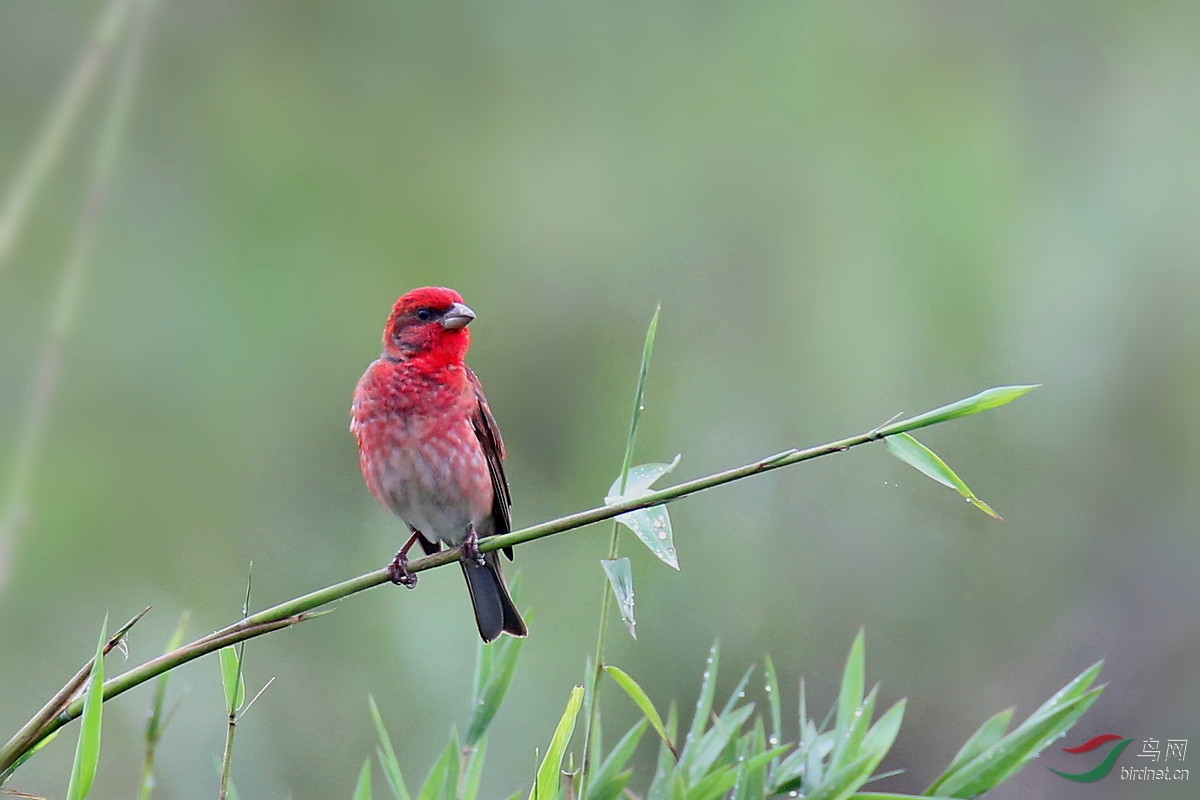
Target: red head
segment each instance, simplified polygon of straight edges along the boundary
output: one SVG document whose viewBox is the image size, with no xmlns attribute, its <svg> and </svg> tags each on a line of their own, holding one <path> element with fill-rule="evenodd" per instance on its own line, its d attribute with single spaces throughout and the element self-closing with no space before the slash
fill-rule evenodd
<svg viewBox="0 0 1200 800">
<path fill-rule="evenodd" d="M 410 291 L 399 298 L 394 305 L 383 333 L 383 357 L 394 360 L 406 360 L 416 357 L 429 356 L 446 363 L 461 363 L 469 345 L 469 333 L 466 327 L 475 317 L 474 312 L 462 302 L 461 294 L 451 289 L 438 287 L 424 287 Z"/>
</svg>

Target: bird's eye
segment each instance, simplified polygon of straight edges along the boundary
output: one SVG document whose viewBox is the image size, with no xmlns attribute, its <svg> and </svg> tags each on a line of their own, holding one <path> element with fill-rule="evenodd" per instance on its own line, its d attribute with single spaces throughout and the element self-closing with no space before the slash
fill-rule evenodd
<svg viewBox="0 0 1200 800">
<path fill-rule="evenodd" d="M 416 313 L 417 318 L 422 321 L 429 321 L 434 315 L 433 311 L 428 308 L 419 308 Z"/>
</svg>

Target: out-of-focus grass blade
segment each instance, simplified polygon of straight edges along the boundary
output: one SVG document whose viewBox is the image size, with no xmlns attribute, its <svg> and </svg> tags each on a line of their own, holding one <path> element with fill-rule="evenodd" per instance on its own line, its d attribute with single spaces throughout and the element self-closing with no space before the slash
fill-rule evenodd
<svg viewBox="0 0 1200 800">
<path fill-rule="evenodd" d="M 353 796 L 353 800 L 372 800 L 371 777 L 371 763 L 369 758 L 366 758 L 360 771 Z"/>
<path fill-rule="evenodd" d="M 431 769 L 418 795 L 418 800 L 452 800 L 454 796 L 454 789 L 457 782 L 457 775 L 459 744 L 457 735 L 452 731 L 449 743 Z"/>
<path fill-rule="evenodd" d="M 686 752 L 689 746 L 701 736 L 704 731 L 712 706 L 715 693 L 716 679 L 719 665 L 720 649 L 719 640 L 712 645 L 707 659 L 700 692 L 697 701 L 694 714 L 685 742 L 685 752 L 683 758 L 687 758 Z"/>
<path fill-rule="evenodd" d="M 948 767 L 929 787 L 927 792 L 932 793 L 939 789 L 946 778 L 999 741 L 1003 736 L 1013 716 L 1014 710 L 1009 708 L 994 715 L 982 724 L 960 749 Z"/>
<path fill-rule="evenodd" d="M 939 456 L 908 434 L 901 433 L 888 437 L 885 441 L 888 451 L 893 455 L 939 483 L 954 489 L 974 506 L 995 519 L 1002 521 L 1002 517 L 976 496 L 972 491 Z"/>
<path fill-rule="evenodd" d="M 388 783 L 396 800 L 411 800 L 403 779 L 396 755 L 377 705 L 372 696 L 368 695 L 369 705 L 380 742 L 378 756 Z"/>
<path fill-rule="evenodd" d="M 636 723 L 621 739 L 593 775 L 589 787 L 587 800 L 605 800 L 618 794 L 628 782 L 630 775 L 624 769 L 644 734 L 649 721 L 644 717 Z M 619 783 L 614 792 L 612 787 Z M 625 774 L 624 780 L 619 779 Z"/>
<path fill-rule="evenodd" d="M 837 706 L 836 723 L 837 730 L 844 731 L 848 729 L 853 719 L 855 711 L 859 709 L 863 701 L 865 666 L 865 634 L 861 628 L 853 643 L 845 665 Z"/>
<path fill-rule="evenodd" d="M 565 710 L 558 724 L 536 775 L 535 784 L 529 796 L 530 800 L 557 800 L 559 796 L 559 776 L 566 747 L 572 735 L 583 698 L 583 688 L 577 685 L 572 690 Z"/>
<path fill-rule="evenodd" d="M 236 649 L 232 646 L 227 646 L 220 649 L 219 657 L 223 687 L 225 695 L 227 712 L 231 714 L 235 713 L 241 708 L 244 698 L 245 689 L 240 667 L 240 661 Z"/>
<path fill-rule="evenodd" d="M 689 743 L 684 757 L 681 761 L 681 767 L 686 771 L 689 784 L 697 785 L 721 755 L 732 740 L 739 735 L 742 726 L 753 712 L 753 703 L 739 708 L 727 715 L 716 718 L 711 728 L 700 738 Z"/>
<path fill-rule="evenodd" d="M 1039 387 L 1042 384 L 994 387 L 962 400 L 926 412 L 914 417 L 884 426 L 879 429 L 879 434 L 886 437 L 999 407 L 1008 403 Z"/>
<path fill-rule="evenodd" d="M 888 793 L 867 792 L 853 794 L 849 800 L 955 800 L 945 795 L 913 795 L 897 793 Z"/>
<path fill-rule="evenodd" d="M 144 757 L 141 784 L 138 796 L 140 800 L 150 800 L 154 786 L 155 751 L 166 722 L 164 714 L 166 692 L 170 671 L 161 674 L 156 680 L 155 692 L 144 736 L 146 751 Z M 176 627 L 165 648 L 164 653 L 173 651 L 182 645 L 191 613 L 184 610 Z"/>
<path fill-rule="evenodd" d="M 487 743 L 486 733 L 475 746 L 468 748 L 468 755 L 467 762 L 463 770 L 463 788 L 459 800 L 475 800 L 478 794 L 482 771 L 486 753 Z"/>
<path fill-rule="evenodd" d="M 1086 687 L 1094 680 L 1096 665 L 1078 677 L 1035 712 L 1020 726 L 941 781 L 936 793 L 953 797 L 970 798 L 989 790 L 1018 770 L 1054 740 L 1062 736 L 1102 693 L 1104 686 L 1087 691 Z"/>
<path fill-rule="evenodd" d="M 106 614 L 103 622 L 82 711 L 80 733 L 67 792 L 66 800 L 83 800 L 89 792 L 98 766 L 101 736 L 104 671 L 103 657 L 107 639 L 108 618 Z"/>
<path fill-rule="evenodd" d="M 845 728 L 838 727 L 836 742 L 830 764 L 832 770 L 858 758 L 861 754 L 860 747 L 867 732 L 873 715 L 878 689 L 877 685 L 871 691 L 853 714 L 849 723 Z"/>
<path fill-rule="evenodd" d="M 666 724 L 667 737 L 662 737 L 657 759 L 655 774 L 646 795 L 647 800 L 667 800 L 670 796 L 673 783 L 680 772 L 676 753 L 669 743 L 674 739 L 678 730 L 678 708 L 673 702 L 669 708 Z"/>
<path fill-rule="evenodd" d="M 620 615 L 631 637 L 636 639 L 636 621 L 634 613 L 634 595 L 631 563 L 627 557 L 621 557 L 614 560 L 602 559 L 601 564 L 611 585 Z"/>
<path fill-rule="evenodd" d="M 482 738 L 497 713 L 511 683 L 525 638 L 504 637 L 501 641 L 486 646 L 479 644 L 480 650 L 491 650 L 490 654 L 480 654 L 480 672 L 486 675 L 476 693 L 472 716 L 467 730 L 466 745 L 473 746 Z M 528 611 L 525 616 L 527 621 L 532 618 Z"/>
<path fill-rule="evenodd" d="M 617 516 L 616 520 L 628 528 L 662 561 L 675 569 L 679 569 L 678 556 L 673 544 L 673 533 L 667 508 L 661 505 L 629 512 Z M 642 496 L 650 492 L 652 484 L 663 475 L 669 472 L 679 463 L 681 455 L 677 455 L 670 463 L 654 463 L 638 465 L 630 469 L 625 489 L 621 491 L 621 483 L 624 476 L 618 476 L 604 502 L 609 505 Z"/>
<path fill-rule="evenodd" d="M 739 701 L 745 699 L 745 688 L 748 683 L 751 676 L 755 670 L 755 666 L 751 665 L 747 670 L 737 684 L 731 694 L 721 712 L 722 716 L 730 713 Z"/>
<path fill-rule="evenodd" d="M 602 668 L 626 693 L 642 712 L 645 718 L 658 734 L 663 742 L 672 753 L 676 752 L 675 745 L 664 724 L 662 719 L 653 705 L 648 696 L 634 679 L 618 667 L 607 665 Z"/>
</svg>

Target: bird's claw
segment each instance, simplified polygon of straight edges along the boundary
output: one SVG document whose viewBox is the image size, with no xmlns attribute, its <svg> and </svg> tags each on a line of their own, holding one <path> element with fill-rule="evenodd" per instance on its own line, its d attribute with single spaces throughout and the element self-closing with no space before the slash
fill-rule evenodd
<svg viewBox="0 0 1200 800">
<path fill-rule="evenodd" d="M 415 588 L 417 581 L 417 576 L 409 569 L 407 556 L 404 551 L 397 553 L 394 559 L 387 567 L 388 576 L 392 583 L 404 586 L 410 589 Z"/>
<path fill-rule="evenodd" d="M 472 562 L 476 565 L 481 567 L 486 566 L 486 561 L 484 556 L 478 549 L 479 538 L 472 522 L 469 526 L 467 534 L 461 545 L 462 557 L 462 561 Z"/>
</svg>

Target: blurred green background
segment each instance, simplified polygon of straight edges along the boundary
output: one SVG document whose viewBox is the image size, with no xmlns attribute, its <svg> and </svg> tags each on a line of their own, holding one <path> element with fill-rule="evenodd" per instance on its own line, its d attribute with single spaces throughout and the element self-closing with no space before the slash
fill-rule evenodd
<svg viewBox="0 0 1200 800">
<path fill-rule="evenodd" d="M 1130 738 L 1200 738 L 1200 593 L 1196 498 L 1200 469 L 1200 93 L 1200 7 L 1193 3 L 423 3 L 164 2 L 154 20 L 143 79 L 71 336 L 32 488 L 32 520 L 11 554 L 0 596 L 0 738 L 7 738 L 90 654 L 105 610 L 118 622 L 153 604 L 132 636 L 130 665 L 155 655 L 186 608 L 197 636 L 236 618 L 250 559 L 258 608 L 385 564 L 404 531 L 364 490 L 348 425 L 348 401 L 395 296 L 419 284 L 453 285 L 477 312 L 471 356 L 508 442 L 516 524 L 526 525 L 599 503 L 619 467 L 642 337 L 656 301 L 664 304 L 637 460 L 684 458 L 674 477 L 694 477 L 788 448 L 825 442 L 998 384 L 1040 382 L 1046 386 L 1007 408 L 920 433 L 1007 522 L 997 524 L 875 445 L 685 499 L 671 507 L 683 572 L 668 570 L 630 538 L 640 623 L 637 643 L 615 628 L 609 658 L 638 678 L 660 705 L 692 703 L 709 643 L 724 645 L 723 692 L 769 652 L 792 690 L 803 673 L 816 706 L 829 704 L 854 631 L 866 626 L 869 677 L 883 681 L 881 704 L 911 698 L 884 790 L 921 791 L 985 717 L 1012 704 L 1022 716 L 1098 658 L 1110 688 L 1063 745 L 1111 731 Z M 233 775 L 243 798 L 348 798 L 361 760 L 375 750 L 366 697 L 376 696 L 408 774 L 419 779 L 467 709 L 476 640 L 461 576 L 453 568 L 426 574 L 415 592 L 381 588 L 339 603 L 336 613 L 249 645 L 249 688 L 278 678 L 240 727 Z M 595 638 L 607 524 L 522 547 L 512 569 L 533 626 L 510 696 L 495 723 L 483 787 L 496 798 L 525 787 Z M 104 94 L 99 95 L 0 277 L 0 476 L 7 474 L 84 190 Z M 19 0 L 0 8 L 0 186 L 16 175 L 103 5 Z M 224 724 L 217 664 L 210 658 L 175 672 L 170 697 L 179 706 L 160 749 L 159 799 L 214 797 Z M 151 690 L 145 686 L 108 705 L 97 797 L 133 796 Z M 1045 770 L 1090 767 L 1054 749 L 993 794 L 998 798 L 1189 797 L 1187 784 L 1068 783 Z M 64 792 L 75 727 L 18 772 L 13 787 L 53 797 Z M 605 693 L 609 732 L 635 719 L 627 699 Z"/>
</svg>

